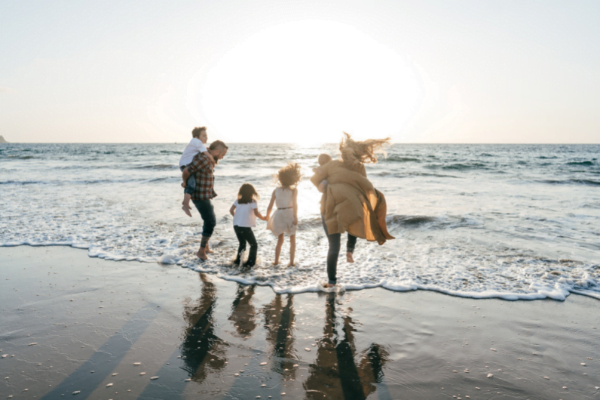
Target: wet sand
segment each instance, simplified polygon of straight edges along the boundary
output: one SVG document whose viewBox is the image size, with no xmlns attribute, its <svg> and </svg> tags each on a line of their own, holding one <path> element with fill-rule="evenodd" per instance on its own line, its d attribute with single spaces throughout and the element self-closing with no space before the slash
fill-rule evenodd
<svg viewBox="0 0 600 400">
<path fill-rule="evenodd" d="M 31 399 L 87 398 L 92 399 L 172 399 L 213 398 L 217 399 L 294 398 L 321 399 L 508 399 L 600 399 L 600 301 L 572 294 L 564 303 L 549 300 L 535 301 L 475 300 L 422 291 L 401 293 L 378 289 L 345 292 L 340 294 L 310 293 L 277 296 L 269 287 L 244 286 L 175 266 L 111 261 L 89 258 L 86 251 L 62 247 L 30 247 L 0 248 L 0 398 Z"/>
</svg>

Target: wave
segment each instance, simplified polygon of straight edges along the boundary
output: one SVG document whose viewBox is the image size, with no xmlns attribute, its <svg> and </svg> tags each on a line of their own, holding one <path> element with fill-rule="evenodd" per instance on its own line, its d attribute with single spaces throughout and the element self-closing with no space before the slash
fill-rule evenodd
<svg viewBox="0 0 600 400">
<path fill-rule="evenodd" d="M 431 169 L 457 170 L 459 171 L 468 170 L 487 170 L 489 169 L 485 164 L 481 163 L 471 163 L 467 164 L 463 163 L 457 163 L 448 165 L 442 164 L 431 164 L 424 167 Z"/>
<path fill-rule="evenodd" d="M 419 216 L 397 215 L 391 215 L 386 217 L 386 221 L 388 225 L 393 225 L 402 226 L 413 227 L 435 222 L 437 218 L 429 216 Z"/>
<path fill-rule="evenodd" d="M 154 165 L 144 165 L 134 166 L 131 168 L 136 169 L 147 169 L 164 170 L 168 170 L 179 169 L 179 165 L 169 164 L 156 164 Z"/>
<path fill-rule="evenodd" d="M 411 157 L 405 157 L 393 155 L 381 160 L 383 163 L 383 161 L 388 162 L 421 162 L 421 160 L 417 158 Z"/>
<path fill-rule="evenodd" d="M 461 179 L 461 177 L 452 175 L 444 174 L 427 173 L 421 172 L 409 172 L 402 174 L 387 172 L 381 171 L 383 172 L 372 173 L 368 174 L 371 176 L 386 177 L 398 178 L 419 177 L 431 177 L 448 178 L 452 178 Z"/>
<path fill-rule="evenodd" d="M 600 186 L 600 181 L 588 179 L 567 179 L 563 180 L 541 180 L 537 182 L 539 182 L 548 184 L 559 185 L 583 185 Z"/>
<path fill-rule="evenodd" d="M 592 161 L 583 161 L 581 162 L 568 162 L 567 165 L 588 166 L 592 166 L 596 164 Z"/>
<path fill-rule="evenodd" d="M 108 183 L 113 184 L 141 182 L 159 182 L 166 181 L 179 182 L 181 178 L 175 177 L 159 177 L 161 178 L 143 179 L 107 179 L 85 180 L 67 180 L 61 181 L 57 180 L 49 181 L 36 181 L 32 180 L 22 181 L 17 181 L 13 180 L 9 181 L 0 181 L 0 185 L 13 185 L 17 186 L 30 185 L 81 185 L 104 184 Z"/>
</svg>

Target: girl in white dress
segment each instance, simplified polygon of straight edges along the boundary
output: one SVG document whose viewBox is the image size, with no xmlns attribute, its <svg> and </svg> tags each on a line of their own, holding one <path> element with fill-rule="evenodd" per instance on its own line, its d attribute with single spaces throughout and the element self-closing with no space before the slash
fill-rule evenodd
<svg viewBox="0 0 600 400">
<path fill-rule="evenodd" d="M 268 220 L 267 229 L 271 230 L 278 238 L 275 253 L 275 258 L 274 265 L 278 265 L 282 246 L 284 241 L 284 235 L 287 233 L 290 237 L 290 262 L 288 266 L 295 265 L 294 259 L 295 255 L 295 235 L 297 227 L 297 190 L 296 186 L 301 178 L 301 168 L 299 164 L 295 163 L 291 163 L 279 170 L 276 176 L 280 186 L 274 190 L 267 211 L 267 218 Z M 274 204 L 277 204 L 277 209 L 271 217 L 271 212 Z"/>
</svg>

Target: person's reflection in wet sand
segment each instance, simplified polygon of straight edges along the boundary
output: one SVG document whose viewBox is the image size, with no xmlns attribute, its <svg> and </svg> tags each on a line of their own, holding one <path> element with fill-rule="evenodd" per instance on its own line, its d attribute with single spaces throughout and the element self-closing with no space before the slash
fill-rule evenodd
<svg viewBox="0 0 600 400">
<path fill-rule="evenodd" d="M 387 353 L 377 344 L 373 344 L 366 350 L 361 353 L 360 361 L 358 366 L 355 361 L 356 351 L 353 332 L 355 331 L 351 316 L 344 316 L 340 335 L 336 326 L 335 305 L 336 293 L 328 293 L 326 305 L 326 317 L 323 337 L 318 344 L 316 362 L 309 369 L 309 376 L 303 385 L 308 399 L 338 398 L 342 399 L 365 399 L 377 389 L 374 383 L 381 382 L 383 366 L 387 360 Z"/>
<path fill-rule="evenodd" d="M 223 369 L 227 360 L 225 356 L 225 343 L 214 334 L 213 317 L 213 313 L 216 303 L 216 289 L 214 285 L 205 274 L 200 273 L 199 277 L 203 284 L 200 298 L 195 302 L 188 300 L 184 306 L 184 310 L 183 314 L 184 318 L 188 323 L 188 327 L 185 332 L 185 339 L 181 346 L 181 355 L 184 362 L 184 369 L 188 372 L 190 377 L 195 381 L 203 381 L 211 370 L 216 371 Z"/>
<path fill-rule="evenodd" d="M 294 347 L 294 338 L 292 332 L 295 316 L 293 306 L 293 295 L 288 294 L 284 301 L 283 295 L 277 294 L 271 303 L 263 308 L 263 312 L 265 320 L 265 328 L 267 332 L 267 341 L 272 345 L 271 354 L 271 358 L 273 359 L 272 370 L 284 376 L 284 379 L 295 379 L 296 373 L 296 369 L 293 365 L 297 362 Z"/>
<path fill-rule="evenodd" d="M 236 335 L 245 338 L 253 332 L 256 327 L 255 318 L 255 309 L 251 302 L 255 287 L 253 286 L 245 286 L 241 284 L 238 284 L 237 294 L 232 304 L 232 311 L 229 320 L 233 322 L 236 329 Z"/>
</svg>

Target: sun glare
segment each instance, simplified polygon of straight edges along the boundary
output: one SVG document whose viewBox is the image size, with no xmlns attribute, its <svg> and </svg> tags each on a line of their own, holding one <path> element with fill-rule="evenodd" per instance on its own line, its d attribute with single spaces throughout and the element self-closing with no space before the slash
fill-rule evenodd
<svg viewBox="0 0 600 400">
<path fill-rule="evenodd" d="M 240 142 L 293 142 L 300 143 L 337 142 L 343 130 L 353 133 L 358 137 L 369 136 L 394 136 L 400 131 L 418 102 L 420 91 L 418 82 L 406 59 L 354 27 L 335 22 L 311 20 L 281 24 L 261 31 L 229 51 L 208 70 L 203 84 L 198 87 L 200 102 L 204 116 L 219 135 L 228 140 Z"/>
</svg>

